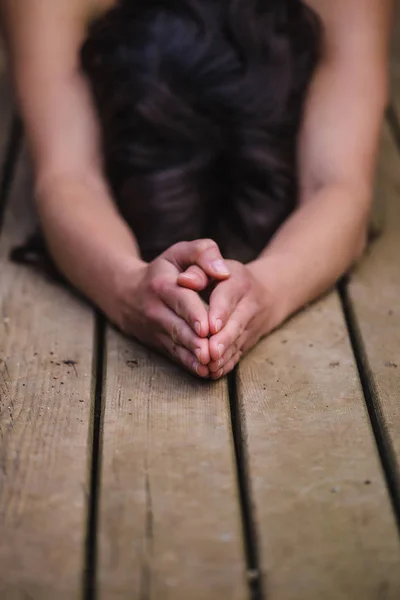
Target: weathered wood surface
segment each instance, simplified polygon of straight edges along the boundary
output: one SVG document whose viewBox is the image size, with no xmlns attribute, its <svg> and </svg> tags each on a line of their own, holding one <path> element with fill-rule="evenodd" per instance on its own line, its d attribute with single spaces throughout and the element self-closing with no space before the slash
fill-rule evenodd
<svg viewBox="0 0 400 600">
<path fill-rule="evenodd" d="M 398 599 L 400 595 L 400 551 L 395 522 L 375 447 L 338 296 L 333 292 L 324 299 L 300 314 L 260 344 L 241 364 L 239 370 L 238 395 L 245 424 L 250 482 L 261 554 L 262 571 L 268 598 L 272 600 L 347 599 Z"/>
<path fill-rule="evenodd" d="M 168 362 L 109 329 L 107 336 L 107 373 L 106 377 L 102 477 L 100 506 L 99 545 L 100 550 L 99 587 L 101 600 L 119 600 L 131 598 L 174 600 L 208 600 L 212 598 L 248 599 L 245 581 L 246 568 L 241 534 L 240 513 L 237 494 L 226 382 L 216 384 L 197 381 Z"/>
<path fill-rule="evenodd" d="M 398 468 L 400 468 L 400 290 L 400 269 L 398 261 L 400 254 L 400 155 L 389 132 L 386 127 L 384 131 L 381 158 L 378 173 L 378 192 L 383 196 L 386 214 L 384 235 L 372 246 L 367 260 L 362 263 L 353 276 L 349 288 L 350 295 L 370 369 L 370 373 L 377 396 L 378 403 L 390 436 L 397 459 Z"/>
<path fill-rule="evenodd" d="M 47 282 L 31 269 L 11 264 L 7 259 L 10 247 L 23 239 L 32 226 L 32 213 L 26 201 L 32 187 L 24 160 L 19 165 L 0 242 L 0 271 L 1 275 L 0 298 L 0 598 L 7 600 L 74 600 L 81 597 L 88 486 L 89 421 L 91 408 L 93 319 L 90 311 L 74 299 L 64 290 Z"/>
</svg>

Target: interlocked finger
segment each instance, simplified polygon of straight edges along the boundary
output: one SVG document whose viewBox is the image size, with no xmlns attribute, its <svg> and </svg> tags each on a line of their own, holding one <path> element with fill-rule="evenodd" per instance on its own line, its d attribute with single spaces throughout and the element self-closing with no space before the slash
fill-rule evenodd
<svg viewBox="0 0 400 600">
<path fill-rule="evenodd" d="M 236 341 L 235 343 L 230 346 L 222 356 L 221 358 L 215 361 L 211 361 L 208 365 L 210 372 L 216 372 L 220 370 L 223 366 L 227 364 L 230 359 L 239 351 L 243 351 L 243 346 L 245 345 L 247 336 L 247 332 L 244 332 Z"/>
<path fill-rule="evenodd" d="M 218 284 L 210 296 L 209 317 L 210 333 L 215 334 L 225 327 L 229 319 L 237 308 L 239 303 L 243 298 L 246 292 L 246 283 L 241 279 L 233 274 L 230 279 Z"/>
<path fill-rule="evenodd" d="M 208 339 L 200 338 L 189 326 L 184 320 L 176 315 L 175 312 L 167 307 L 166 306 L 162 312 L 161 322 L 164 333 L 170 337 L 172 343 L 183 347 L 192 353 L 193 358 L 197 359 L 201 364 L 208 364 L 210 360 L 209 349 L 209 343 Z"/>
<path fill-rule="evenodd" d="M 210 338 L 210 355 L 212 361 L 218 361 L 233 344 L 237 342 L 238 338 L 242 335 L 249 324 L 255 316 L 256 308 L 254 304 L 244 299 L 239 304 L 237 308 L 232 315 L 223 329 L 219 332 Z"/>
<path fill-rule="evenodd" d="M 236 365 L 239 361 L 242 356 L 243 352 L 239 351 L 230 359 L 229 359 L 227 363 L 220 369 L 216 372 L 212 373 L 210 373 L 210 378 L 214 380 L 219 379 L 223 377 L 233 370 Z"/>
<path fill-rule="evenodd" d="M 192 265 L 198 265 L 205 273 L 208 276 L 219 280 L 229 278 L 230 272 L 223 258 L 216 242 L 210 239 L 203 239 L 189 242 L 181 242 L 176 244 L 166 251 L 163 256 L 178 268 L 182 272 Z"/>
<path fill-rule="evenodd" d="M 160 341 L 164 349 L 171 358 L 190 372 L 197 375 L 202 378 L 209 378 L 209 369 L 198 361 L 190 351 L 176 343 L 171 338 L 171 337 L 165 334 L 160 334 Z"/>
<path fill-rule="evenodd" d="M 159 291 L 160 299 L 179 317 L 185 321 L 192 330 L 200 337 L 207 337 L 209 333 L 208 314 L 204 304 L 198 293 L 190 289 L 186 289 L 174 283 L 170 283 L 164 286 Z"/>
<path fill-rule="evenodd" d="M 210 279 L 200 267 L 196 265 L 191 265 L 189 268 L 178 276 L 178 283 L 179 285 L 199 292 L 204 290 L 209 285 Z"/>
</svg>

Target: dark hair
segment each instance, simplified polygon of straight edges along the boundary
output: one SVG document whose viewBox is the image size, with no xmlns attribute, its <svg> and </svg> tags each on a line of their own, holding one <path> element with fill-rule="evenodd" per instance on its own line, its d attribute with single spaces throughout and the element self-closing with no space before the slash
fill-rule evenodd
<svg viewBox="0 0 400 600">
<path fill-rule="evenodd" d="M 213 237 L 225 255 L 246 261 L 257 255 L 295 206 L 297 193 L 296 176 L 296 141 L 305 93 L 319 54 L 320 26 L 316 15 L 299 0 L 120 0 L 116 7 L 92 24 L 81 52 L 82 66 L 90 81 L 102 128 L 105 168 L 121 212 L 136 234 L 144 258 L 149 260 L 178 240 Z"/>
</svg>

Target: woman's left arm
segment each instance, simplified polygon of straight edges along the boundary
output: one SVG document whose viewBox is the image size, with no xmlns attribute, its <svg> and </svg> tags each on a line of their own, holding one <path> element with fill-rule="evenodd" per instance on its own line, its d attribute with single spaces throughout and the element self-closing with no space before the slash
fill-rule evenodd
<svg viewBox="0 0 400 600">
<path fill-rule="evenodd" d="M 275 327 L 296 310 L 328 289 L 361 255 L 365 247 L 371 204 L 376 157 L 379 144 L 380 131 L 388 94 L 388 51 L 390 32 L 391 0 L 385 0 L 321 0 L 309 1 L 321 16 L 324 27 L 324 36 L 322 57 L 309 91 L 299 143 L 298 160 L 300 175 L 300 195 L 298 208 L 281 228 L 259 258 L 249 266 L 254 275 L 263 282 L 271 299 L 271 311 L 269 329 Z"/>
<path fill-rule="evenodd" d="M 381 127 L 388 96 L 388 51 L 393 0 L 306 0 L 320 16 L 324 29 L 322 56 L 309 90 L 299 139 L 298 156 L 300 190 L 298 207 L 278 231 L 257 260 L 245 266 L 234 262 L 230 263 L 231 278 L 217 285 L 211 296 L 209 309 L 211 370 L 216 378 L 223 375 L 233 367 L 231 356 L 237 357 L 255 344 L 261 336 L 270 332 L 301 307 L 315 299 L 332 286 L 361 255 L 365 247 L 371 209 L 374 175 Z M 196 285 L 183 274 L 179 280 L 182 285 L 196 289 Z"/>
</svg>

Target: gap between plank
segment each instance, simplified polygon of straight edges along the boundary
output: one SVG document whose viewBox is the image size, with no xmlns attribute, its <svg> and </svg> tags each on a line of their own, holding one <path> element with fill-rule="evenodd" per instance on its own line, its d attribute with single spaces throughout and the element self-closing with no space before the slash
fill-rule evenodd
<svg viewBox="0 0 400 600">
<path fill-rule="evenodd" d="M 338 282 L 338 290 L 347 327 L 355 359 L 369 417 L 385 478 L 397 524 L 398 531 L 400 535 L 400 476 L 395 454 L 381 408 L 374 380 L 355 313 L 349 295 L 347 287 L 349 279 L 345 277 Z"/>
<path fill-rule="evenodd" d="M 395 109 L 392 103 L 390 103 L 386 111 L 386 119 L 394 139 L 397 149 L 400 154 L 400 123 L 399 118 Z"/>
<path fill-rule="evenodd" d="M 21 121 L 18 115 L 14 114 L 11 120 L 10 131 L 7 137 L 7 143 L 4 156 L 4 160 L 1 165 L 0 197 L 0 232 L 1 234 L 6 206 L 12 184 L 21 146 L 22 138 L 22 126 Z"/>
<path fill-rule="evenodd" d="M 84 595 L 84 600 L 96 600 L 97 594 L 97 540 L 98 510 L 100 487 L 101 467 L 103 411 L 103 389 L 105 374 L 105 335 L 106 325 L 104 317 L 96 311 L 94 343 L 93 379 L 94 383 L 94 401 L 92 413 L 92 450 L 90 460 L 90 484 L 88 500 L 86 540 L 85 547 Z"/>
<path fill-rule="evenodd" d="M 237 390 L 237 366 L 233 372 L 228 375 L 228 384 L 230 408 L 231 425 L 234 445 L 237 481 L 239 494 L 242 523 L 247 571 L 247 579 L 251 600 L 262 600 L 265 598 L 263 590 L 263 585 L 260 566 L 258 543 L 255 523 L 252 512 L 252 507 L 248 474 L 248 464 L 244 439 L 244 433 L 243 416 L 240 407 L 240 401 Z"/>
</svg>

